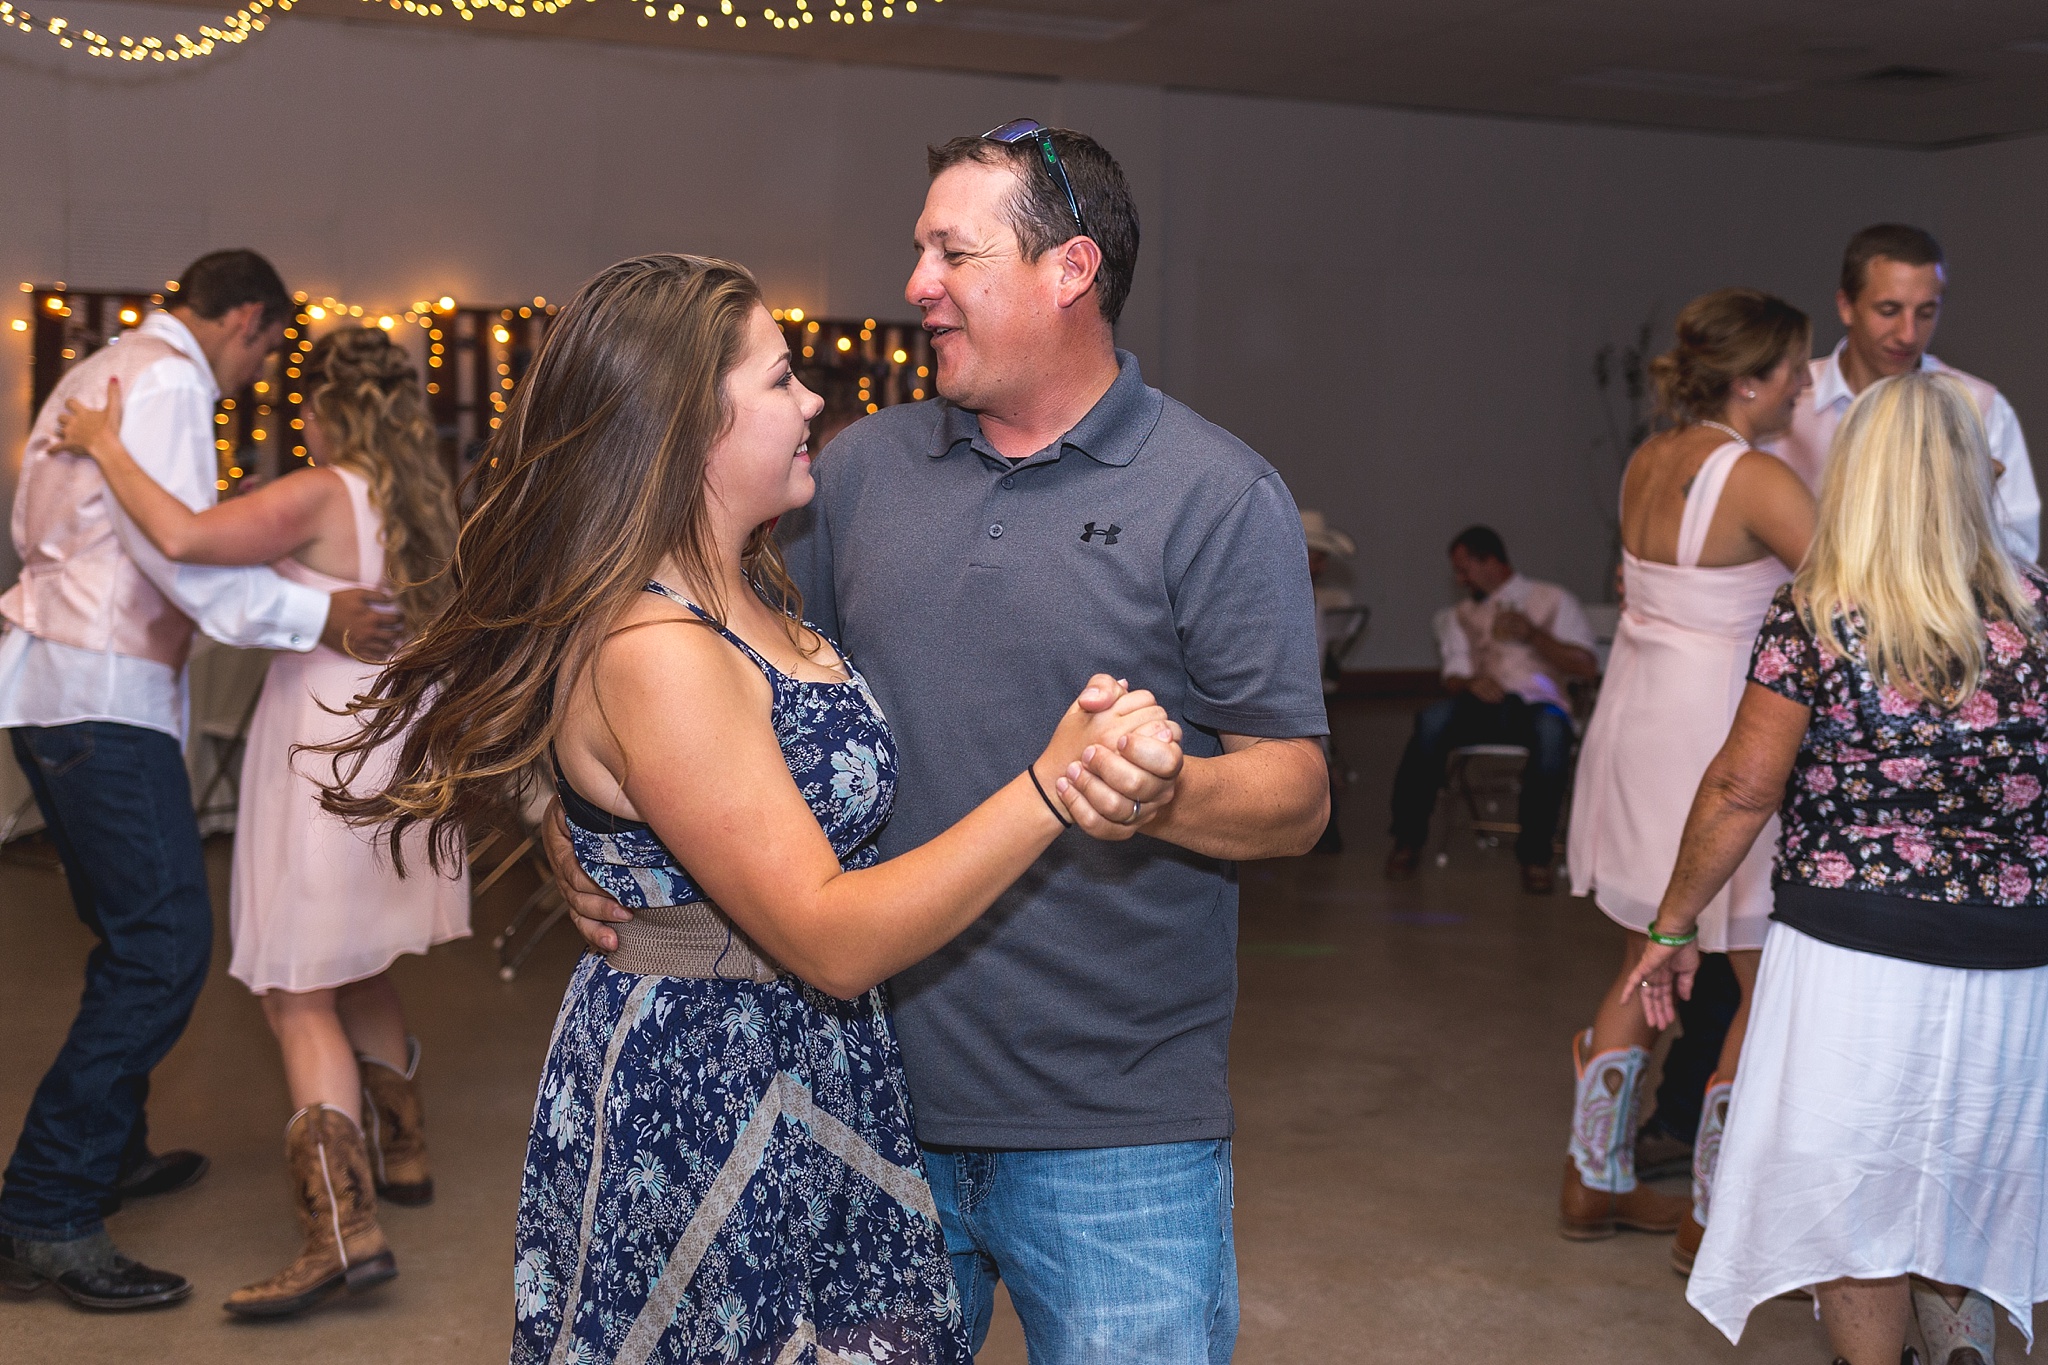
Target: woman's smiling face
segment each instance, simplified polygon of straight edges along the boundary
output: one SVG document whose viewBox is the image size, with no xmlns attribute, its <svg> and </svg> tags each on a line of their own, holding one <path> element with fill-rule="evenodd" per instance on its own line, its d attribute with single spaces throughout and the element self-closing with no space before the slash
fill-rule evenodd
<svg viewBox="0 0 2048 1365">
<path fill-rule="evenodd" d="M 712 498 L 743 527 L 757 526 L 809 501 L 815 492 L 807 441 L 809 424 L 822 410 L 824 401 L 795 378 L 783 332 L 765 307 L 756 305 L 750 318 L 741 357 L 722 382 L 731 423 L 708 455 L 706 478 Z"/>
</svg>

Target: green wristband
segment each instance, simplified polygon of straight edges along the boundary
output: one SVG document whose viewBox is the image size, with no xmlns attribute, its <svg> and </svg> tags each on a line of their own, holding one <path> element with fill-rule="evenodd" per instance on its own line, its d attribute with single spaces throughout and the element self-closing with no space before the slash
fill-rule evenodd
<svg viewBox="0 0 2048 1365">
<path fill-rule="evenodd" d="M 1676 948 L 1686 946 L 1695 942 L 1699 936 L 1697 928 L 1682 936 L 1666 935 L 1655 929 L 1654 924 L 1645 930 L 1646 937 L 1653 943 L 1663 946 Z"/>
</svg>

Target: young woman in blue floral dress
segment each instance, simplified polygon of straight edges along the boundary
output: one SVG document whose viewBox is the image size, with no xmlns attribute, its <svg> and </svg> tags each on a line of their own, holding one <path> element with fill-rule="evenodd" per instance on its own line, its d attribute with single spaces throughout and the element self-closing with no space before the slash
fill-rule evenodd
<svg viewBox="0 0 2048 1365">
<path fill-rule="evenodd" d="M 604 271 L 563 311 L 490 448 L 480 500 L 458 543 L 452 599 L 359 702 L 364 737 L 342 755 L 330 804 L 356 820 L 388 824 L 394 855 L 406 827 L 425 821 L 444 854 L 460 827 L 539 764 L 552 763 L 579 860 L 594 880 L 637 912 L 612 954 L 586 957 L 569 985 L 540 1085 L 522 1190 L 515 1274 L 514 1362 L 859 1362 L 940 1365 L 970 1358 L 947 1256 L 915 1142 L 901 1065 L 880 983 L 956 936 L 1070 824 L 1107 838 L 1123 830 L 1067 782 L 1071 765 L 1108 750 L 1168 777 L 1179 766 L 1178 733 L 1152 698 L 1099 674 L 1065 716 L 1039 759 L 949 831 L 907 855 L 881 863 L 872 842 L 892 804 L 896 760 L 888 725 L 856 668 L 802 620 L 766 529 L 812 495 L 806 429 L 822 404 L 793 377 L 784 339 L 742 268 L 699 258 L 656 255 Z M 380 793 L 347 791 L 351 755 L 406 730 L 395 779 Z"/>
</svg>

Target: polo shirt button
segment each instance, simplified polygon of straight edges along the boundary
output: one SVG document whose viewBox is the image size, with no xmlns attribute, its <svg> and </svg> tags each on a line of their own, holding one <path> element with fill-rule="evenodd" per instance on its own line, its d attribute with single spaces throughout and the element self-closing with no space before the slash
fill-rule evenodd
<svg viewBox="0 0 2048 1365">
<path fill-rule="evenodd" d="M 1001 481 L 1001 486 L 1006 489 L 1014 488 L 1015 482 L 1014 476 L 1005 476 Z"/>
<path fill-rule="evenodd" d="M 988 534 L 992 538 L 1000 538 L 1003 533 L 1002 525 L 998 523 L 990 526 Z"/>
</svg>

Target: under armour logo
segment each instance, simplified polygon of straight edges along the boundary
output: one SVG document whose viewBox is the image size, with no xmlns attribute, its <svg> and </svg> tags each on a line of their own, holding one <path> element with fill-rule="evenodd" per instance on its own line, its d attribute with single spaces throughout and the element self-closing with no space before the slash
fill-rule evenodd
<svg viewBox="0 0 2048 1365">
<path fill-rule="evenodd" d="M 1098 529 L 1097 523 L 1092 521 L 1085 524 L 1080 538 L 1084 543 L 1091 542 L 1099 535 L 1104 545 L 1116 545 L 1122 528 L 1114 522 L 1103 529 Z"/>
</svg>

